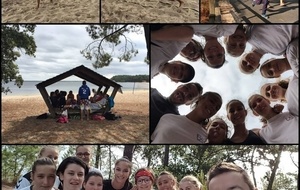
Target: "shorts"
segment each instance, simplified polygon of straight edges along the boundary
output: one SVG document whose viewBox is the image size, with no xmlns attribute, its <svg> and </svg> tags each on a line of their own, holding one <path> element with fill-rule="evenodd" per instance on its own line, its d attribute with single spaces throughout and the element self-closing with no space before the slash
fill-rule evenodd
<svg viewBox="0 0 300 190">
<path fill-rule="evenodd" d="M 90 110 L 90 105 L 89 107 L 90 101 L 87 99 L 83 99 L 81 100 L 80 101 L 80 109 L 83 110 Z"/>
</svg>

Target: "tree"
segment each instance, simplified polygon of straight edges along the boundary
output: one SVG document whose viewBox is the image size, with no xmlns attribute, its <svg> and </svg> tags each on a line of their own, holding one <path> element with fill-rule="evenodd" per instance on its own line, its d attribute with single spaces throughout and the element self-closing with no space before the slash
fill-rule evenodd
<svg viewBox="0 0 300 190">
<path fill-rule="evenodd" d="M 8 87 L 3 86 L 9 82 L 14 81 L 16 85 L 20 88 L 23 84 L 23 79 L 19 72 L 18 66 L 15 62 L 21 55 L 22 51 L 25 50 L 25 54 L 35 57 L 34 53 L 36 52 L 36 45 L 33 36 L 35 29 L 36 25 L 1 25 L 1 74 L 2 84 L 1 91 L 6 94 L 11 91 Z"/>
<path fill-rule="evenodd" d="M 3 145 L 2 148 L 2 179 L 8 182 L 14 183 L 15 185 L 23 170 L 29 171 L 32 166 L 32 164 L 35 160 L 37 158 L 37 154 L 39 150 L 41 147 L 36 145 L 32 146 L 24 145 Z"/>
<path fill-rule="evenodd" d="M 100 68 L 107 66 L 113 61 L 113 56 L 116 52 L 114 48 L 119 47 L 118 52 L 118 56 L 119 61 L 129 61 L 138 54 L 138 50 L 135 49 L 133 43 L 130 38 L 127 37 L 127 34 L 131 32 L 140 33 L 142 32 L 142 25 L 127 25 L 129 24 L 122 25 L 89 25 L 86 29 L 89 35 L 94 41 L 92 42 L 83 50 L 81 52 L 86 59 L 91 60 L 94 58 L 95 60 L 92 65 L 95 69 Z M 145 63 L 147 60 L 145 58 Z"/>
</svg>

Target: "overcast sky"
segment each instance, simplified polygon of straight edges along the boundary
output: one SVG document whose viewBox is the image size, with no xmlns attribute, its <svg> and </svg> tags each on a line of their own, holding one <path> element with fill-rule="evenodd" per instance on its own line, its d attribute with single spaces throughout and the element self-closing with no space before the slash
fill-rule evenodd
<svg viewBox="0 0 300 190">
<path fill-rule="evenodd" d="M 28 57 L 24 52 L 16 62 L 18 64 L 20 73 L 25 81 L 27 80 L 42 81 L 53 77 L 78 66 L 83 65 L 91 69 L 108 78 L 110 78 L 115 75 L 128 75 L 149 74 L 149 66 L 144 62 L 147 52 L 144 31 L 140 34 L 132 33 L 126 35 L 134 42 L 134 47 L 140 52 L 129 62 L 119 62 L 116 54 L 111 64 L 107 67 L 95 70 L 92 66 L 92 61 L 86 59 L 80 53 L 87 45 L 93 41 L 89 36 L 85 29 L 86 25 L 37 25 L 35 30 L 34 37 L 37 48 L 35 53 L 36 57 Z M 70 77 L 66 80 L 82 80 L 76 77 Z M 120 48 L 117 46 L 116 50 Z"/>
<path fill-rule="evenodd" d="M 226 52 L 226 58 L 227 62 L 219 69 L 213 69 L 207 66 L 204 62 L 200 61 L 196 62 L 189 62 L 184 58 L 179 55 L 173 59 L 181 60 L 192 65 L 196 72 L 195 76 L 192 82 L 197 82 L 201 84 L 203 88 L 203 93 L 209 91 L 213 91 L 218 93 L 222 96 L 223 102 L 221 109 L 217 113 L 216 115 L 226 117 L 226 111 L 225 107 L 228 102 L 233 99 L 237 99 L 242 101 L 248 110 L 248 114 L 246 118 L 246 127 L 249 129 L 255 128 L 259 128 L 263 125 L 259 120 L 259 118 L 253 115 L 252 111 L 248 108 L 248 99 L 251 95 L 256 93 L 260 94 L 260 87 L 264 84 L 268 82 L 273 82 L 277 79 L 267 79 L 263 78 L 258 69 L 255 73 L 248 75 L 241 73 L 238 67 L 238 61 L 241 57 L 235 58 L 231 57 Z M 159 74 L 151 80 L 151 88 L 157 88 L 159 92 L 163 95 L 167 97 L 182 83 L 175 83 L 165 76 L 166 75 Z M 191 111 L 190 107 L 184 105 L 179 107 L 180 114 L 185 115 Z M 266 60 L 273 57 L 278 58 L 281 56 L 276 56 L 269 54 L 265 54 L 262 58 L 260 63 L 262 63 Z M 284 73 L 282 78 L 286 78 L 292 76 L 292 72 L 289 71 Z M 250 44 L 247 44 L 245 52 L 249 52 L 252 48 Z M 220 41 L 223 46 L 224 44 L 222 43 L 223 39 L 221 37 Z M 232 124 L 227 120 L 226 120 L 228 124 Z M 285 108 L 286 111 L 286 105 Z"/>
</svg>

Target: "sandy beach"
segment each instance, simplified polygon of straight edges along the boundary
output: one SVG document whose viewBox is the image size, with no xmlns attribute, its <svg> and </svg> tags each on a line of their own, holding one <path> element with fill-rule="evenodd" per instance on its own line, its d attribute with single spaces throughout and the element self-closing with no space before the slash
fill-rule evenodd
<svg viewBox="0 0 300 190">
<path fill-rule="evenodd" d="M 2 0 L 2 23 L 65 23 L 99 23 L 100 18 L 99 14 L 100 0 L 53 0 L 53 4 L 49 0 L 41 0 L 39 9 L 36 9 L 37 5 L 37 0 Z"/>
<path fill-rule="evenodd" d="M 2 95 L 2 143 L 7 144 L 15 143 L 20 144 L 37 144 L 41 143 L 46 144 L 50 143 L 53 144 L 87 143 L 118 144 L 127 143 L 142 144 L 149 143 L 149 91 L 142 90 L 138 91 L 126 91 L 122 94 L 118 93 L 115 98 L 115 106 L 112 111 L 123 118 L 113 121 L 105 120 L 101 121 L 93 120 L 83 120 L 83 121 L 71 119 L 69 123 L 57 123 L 55 119 L 36 119 L 37 116 L 42 114 L 48 112 L 48 108 L 40 95 L 30 96 L 8 96 Z"/>
<path fill-rule="evenodd" d="M 122 23 L 199 23 L 199 0 L 184 0 L 180 8 L 178 0 L 101 0 L 101 23 L 115 23 L 113 22 Z"/>
</svg>

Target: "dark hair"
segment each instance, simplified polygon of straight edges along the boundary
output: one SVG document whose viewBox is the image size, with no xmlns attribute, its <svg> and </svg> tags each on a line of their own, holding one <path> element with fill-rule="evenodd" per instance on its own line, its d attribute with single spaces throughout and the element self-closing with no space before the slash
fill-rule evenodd
<svg viewBox="0 0 300 190">
<path fill-rule="evenodd" d="M 94 176 L 99 177 L 101 177 L 102 178 L 102 182 L 103 181 L 103 177 L 101 173 L 96 171 L 91 171 L 90 173 L 89 171 L 87 175 L 85 175 L 84 183 L 87 183 L 90 177 Z M 86 190 L 84 189 L 86 188 L 82 187 L 83 190 Z"/>
<path fill-rule="evenodd" d="M 36 167 L 40 165 L 53 165 L 56 171 L 56 166 L 53 160 L 47 157 L 40 157 L 42 158 L 37 158 L 39 159 L 35 160 L 32 166 L 32 170 L 31 170 L 33 174 L 36 170 Z"/>
<path fill-rule="evenodd" d="M 197 61 L 200 57 L 202 61 L 205 62 L 204 50 L 200 42 L 199 42 L 194 39 L 192 39 L 190 43 L 194 43 L 193 44 L 196 50 L 196 55 L 197 55 L 196 57 L 192 59 L 188 56 L 183 56 L 190 61 Z"/>
<path fill-rule="evenodd" d="M 198 91 L 200 95 L 203 93 L 203 87 L 199 84 L 201 83 L 196 82 L 192 82 L 188 84 L 194 84 L 197 88 Z"/>
<path fill-rule="evenodd" d="M 207 187 L 209 190 L 209 184 L 212 179 L 217 176 L 224 173 L 231 172 L 236 172 L 241 174 L 243 178 L 245 183 L 247 184 L 250 189 L 250 190 L 254 190 L 255 188 L 252 182 L 251 181 L 249 176 L 246 171 L 242 168 L 238 166 L 233 163 L 223 162 L 221 162 L 211 167 L 207 175 Z"/>
<path fill-rule="evenodd" d="M 226 60 L 224 56 L 224 59 L 222 63 L 218 65 L 212 65 L 208 64 L 206 58 L 204 62 L 210 67 L 216 69 L 221 68 L 224 64 Z"/>
<path fill-rule="evenodd" d="M 189 74 L 187 74 L 189 75 L 185 77 L 187 78 L 182 79 L 181 82 L 184 83 L 190 82 L 194 77 L 195 75 L 195 70 L 194 69 L 191 65 L 184 63 L 187 68 Z"/>
<path fill-rule="evenodd" d="M 84 85 L 86 85 L 86 81 L 85 80 L 81 83 Z"/>
<path fill-rule="evenodd" d="M 230 103 L 235 102 L 239 102 L 241 105 L 242 103 L 242 105 L 244 108 L 245 110 L 245 107 L 243 103 L 239 100 L 235 99 L 233 99 L 229 101 L 226 105 L 226 112 L 228 108 Z"/>
<path fill-rule="evenodd" d="M 84 175 L 86 176 L 88 174 L 89 170 L 88 166 L 80 159 L 76 157 L 70 156 L 72 157 L 68 157 L 61 162 L 58 168 L 56 173 L 58 177 L 59 175 L 60 177 L 60 172 L 62 175 L 69 164 L 76 164 L 80 166 L 84 169 Z"/>
</svg>

